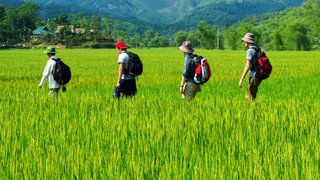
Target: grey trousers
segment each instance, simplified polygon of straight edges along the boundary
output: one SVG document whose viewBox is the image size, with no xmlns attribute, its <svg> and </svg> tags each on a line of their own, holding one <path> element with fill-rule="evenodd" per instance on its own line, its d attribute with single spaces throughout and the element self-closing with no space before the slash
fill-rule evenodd
<svg viewBox="0 0 320 180">
<path fill-rule="evenodd" d="M 50 90 L 48 94 L 48 97 L 53 96 L 56 100 L 58 97 L 58 95 L 60 88 L 51 88 L 48 90 Z"/>
</svg>

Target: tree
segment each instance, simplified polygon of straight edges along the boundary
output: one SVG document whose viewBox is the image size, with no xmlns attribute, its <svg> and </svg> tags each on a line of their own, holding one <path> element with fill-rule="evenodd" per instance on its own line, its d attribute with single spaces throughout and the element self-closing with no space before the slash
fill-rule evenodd
<svg viewBox="0 0 320 180">
<path fill-rule="evenodd" d="M 278 32 L 280 31 L 275 31 L 272 35 L 271 37 L 272 39 L 271 43 L 272 47 L 272 49 L 277 50 L 283 50 L 284 48 L 284 44 L 283 39 L 280 33 Z"/>
<path fill-rule="evenodd" d="M 56 24 L 61 25 L 70 25 L 71 24 L 69 19 L 68 16 L 69 15 L 63 14 L 60 15 L 54 18 L 54 22 L 55 20 Z"/>
<path fill-rule="evenodd" d="M 91 29 L 90 28 L 90 21 L 87 16 L 86 17 L 83 13 L 79 13 L 74 15 L 73 16 L 73 22 L 72 22 L 75 27 L 84 28 L 87 30 Z M 69 21 L 68 19 L 67 22 Z"/>
<path fill-rule="evenodd" d="M 95 15 L 91 17 L 90 25 L 90 29 L 87 29 L 87 31 L 92 30 L 93 39 L 96 41 L 98 40 L 96 39 L 101 39 L 101 32 L 100 34 L 101 30 L 100 32 L 101 28 L 101 18 L 97 16 L 96 17 Z"/>
<path fill-rule="evenodd" d="M 200 37 L 199 33 L 197 32 L 190 32 L 189 34 L 188 32 L 187 40 L 191 42 L 193 47 L 199 47 L 201 46 Z"/>
<path fill-rule="evenodd" d="M 237 46 L 239 39 L 237 39 L 238 35 L 237 36 L 237 32 L 235 28 L 231 28 L 227 29 L 224 33 L 224 37 L 226 45 L 232 50 L 236 50 L 237 48 Z"/>
<path fill-rule="evenodd" d="M 154 42 L 152 42 L 152 39 L 157 35 L 155 31 L 151 28 L 150 28 L 146 30 L 144 34 L 144 46 L 149 48 L 154 47 Z"/>
<path fill-rule="evenodd" d="M 5 16 L 5 11 L 6 11 L 5 7 L 0 5 L 0 21 L 2 21 Z"/>
<path fill-rule="evenodd" d="M 39 6 L 33 3 L 26 3 L 18 8 L 17 21 L 16 27 L 15 27 L 17 31 L 19 31 L 20 36 L 20 40 L 25 42 L 29 40 L 30 35 L 33 29 L 35 29 L 36 25 L 37 22 L 40 21 L 38 14 L 39 8 Z"/>
<path fill-rule="evenodd" d="M 177 31 L 179 32 L 175 33 L 174 38 L 175 46 L 180 46 L 183 42 L 187 40 L 188 33 L 184 31 Z"/>
<path fill-rule="evenodd" d="M 116 30 L 114 31 L 115 35 L 116 39 L 115 38 L 116 41 L 125 40 L 127 39 L 128 33 L 126 31 L 120 30 Z"/>
<path fill-rule="evenodd" d="M 169 46 L 169 42 L 168 38 L 167 38 L 163 36 L 159 36 L 158 35 L 157 40 L 159 43 L 159 47 L 168 47 Z"/>
<path fill-rule="evenodd" d="M 32 31 L 40 21 L 38 14 L 39 8 L 36 4 L 32 3 L 27 3 L 17 8 L 8 7 L 6 8 L 0 5 L 0 26 L 1 24 L 0 37 L 1 43 L 6 46 L 13 46 L 18 44 L 19 43 L 25 42 L 29 41 L 29 38 Z"/>
<path fill-rule="evenodd" d="M 288 49 L 300 51 L 303 50 L 310 50 L 311 48 L 310 40 L 308 38 L 307 33 L 308 35 L 308 31 L 307 27 L 300 23 L 295 23 L 290 25 L 289 25 L 286 30 L 287 34 L 286 43 Z"/>
<path fill-rule="evenodd" d="M 104 22 L 105 30 L 106 38 L 109 39 L 113 39 L 112 34 L 112 33 L 114 30 L 113 23 L 111 19 L 107 17 L 106 17 L 101 20 Z"/>
<path fill-rule="evenodd" d="M 139 34 L 137 34 L 133 35 L 133 36 L 129 38 L 128 44 L 132 47 L 140 48 L 142 46 L 142 42 L 141 38 Z"/>
<path fill-rule="evenodd" d="M 199 34 L 201 47 L 207 49 L 211 49 L 215 48 L 215 37 L 216 35 L 213 27 L 212 26 L 207 24 L 206 21 L 200 21 L 197 25 L 197 30 L 196 30 L 198 34 Z"/>
</svg>

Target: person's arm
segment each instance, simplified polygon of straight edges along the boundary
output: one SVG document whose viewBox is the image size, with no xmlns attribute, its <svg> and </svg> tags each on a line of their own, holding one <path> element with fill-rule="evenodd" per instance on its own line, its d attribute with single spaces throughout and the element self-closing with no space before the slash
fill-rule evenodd
<svg viewBox="0 0 320 180">
<path fill-rule="evenodd" d="M 187 79 L 186 77 L 188 74 L 188 70 L 190 69 L 189 65 L 190 67 L 190 64 L 188 60 L 187 61 L 186 56 L 184 62 L 184 67 L 182 72 L 182 76 L 180 86 L 180 93 L 183 94 L 184 89 L 183 87 Z"/>
<path fill-rule="evenodd" d="M 243 80 L 247 74 L 249 70 L 250 66 L 250 62 L 251 61 L 247 60 L 243 73 L 239 81 L 239 87 L 242 87 Z"/>
<path fill-rule="evenodd" d="M 51 64 L 50 61 L 48 61 L 44 70 L 43 73 L 41 80 L 38 86 L 40 88 L 43 86 L 49 76 L 51 72 L 50 71 L 51 67 L 50 69 Z"/>
<path fill-rule="evenodd" d="M 180 92 L 182 95 L 183 92 L 184 87 L 183 89 L 183 87 L 185 83 L 186 79 L 183 74 L 182 77 L 180 85 Z"/>
<path fill-rule="evenodd" d="M 124 63 L 119 63 L 118 75 L 117 82 L 116 86 L 119 87 L 120 87 L 120 83 L 121 77 L 124 71 Z"/>
</svg>

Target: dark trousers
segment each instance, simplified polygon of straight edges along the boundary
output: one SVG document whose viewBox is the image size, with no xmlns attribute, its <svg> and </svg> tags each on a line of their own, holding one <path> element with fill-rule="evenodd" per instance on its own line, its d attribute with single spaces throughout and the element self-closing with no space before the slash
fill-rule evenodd
<svg viewBox="0 0 320 180">
<path fill-rule="evenodd" d="M 261 79 L 255 77 L 251 77 L 249 78 L 249 82 L 248 84 L 246 98 L 250 100 L 255 100 L 257 92 L 258 92 L 258 88 L 262 81 Z"/>
<path fill-rule="evenodd" d="M 121 79 L 120 84 L 119 90 L 122 95 L 123 96 L 127 97 L 134 96 L 137 92 L 136 83 L 135 79 Z"/>
</svg>

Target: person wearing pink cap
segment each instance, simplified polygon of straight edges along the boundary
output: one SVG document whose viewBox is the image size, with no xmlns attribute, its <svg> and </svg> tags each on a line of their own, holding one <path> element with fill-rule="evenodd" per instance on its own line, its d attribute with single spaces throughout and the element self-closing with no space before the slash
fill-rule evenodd
<svg viewBox="0 0 320 180">
<path fill-rule="evenodd" d="M 195 61 L 193 60 L 194 56 L 193 51 L 194 53 L 194 50 L 190 41 L 184 41 L 180 47 L 178 48 L 183 52 L 184 56 L 184 66 L 182 74 L 182 77 L 180 85 L 180 93 L 182 94 L 182 98 L 185 98 L 190 100 L 194 98 L 196 94 L 196 93 L 200 91 L 200 85 L 198 84 L 194 81 L 194 77 L 195 73 L 196 65 Z"/>
<path fill-rule="evenodd" d="M 256 99 L 256 95 L 258 91 L 258 88 L 262 81 L 261 79 L 257 78 L 258 64 L 258 51 L 255 49 L 258 49 L 255 44 L 254 38 L 254 34 L 253 34 L 249 32 L 245 34 L 245 35 L 242 39 L 246 48 L 247 48 L 246 63 L 241 77 L 239 81 L 239 86 L 241 89 L 243 82 L 243 81 L 249 70 L 249 82 L 247 88 L 246 99 L 250 101 Z"/>
<path fill-rule="evenodd" d="M 118 75 L 115 92 L 114 93 L 114 97 L 120 98 L 120 95 L 127 97 L 131 97 L 134 96 L 137 92 L 135 77 L 134 76 L 127 73 L 126 74 L 126 69 L 128 69 L 129 65 L 129 56 L 127 53 L 127 49 L 129 48 L 125 43 L 124 41 L 120 41 L 115 44 L 115 46 L 116 50 L 119 55 L 118 58 L 119 69 L 118 70 Z"/>
</svg>

